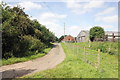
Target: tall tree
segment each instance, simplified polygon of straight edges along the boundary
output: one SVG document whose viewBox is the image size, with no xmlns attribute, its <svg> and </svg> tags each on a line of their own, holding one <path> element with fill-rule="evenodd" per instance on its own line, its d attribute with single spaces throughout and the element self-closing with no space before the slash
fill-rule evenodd
<svg viewBox="0 0 120 80">
<path fill-rule="evenodd" d="M 89 32 L 90 35 L 89 36 L 91 41 L 93 41 L 97 38 L 103 38 L 105 34 L 104 29 L 102 27 L 96 26 L 90 29 L 90 34 Z"/>
<path fill-rule="evenodd" d="M 38 52 L 43 51 L 43 49 L 45 49 L 48 45 L 49 47 L 50 42 L 52 42 L 56 40 L 56 37 L 51 31 L 41 24 L 36 20 L 30 20 L 28 15 L 24 12 L 24 9 L 18 6 L 16 7 L 11 8 L 4 3 L 3 3 L 1 4 L 0 5 L 0 6 L 2 10 L 2 17 L 0 17 L 2 20 L 2 40 L 3 56 L 1 57 L 8 58 L 13 56 L 17 57 L 29 55 L 28 53 L 31 51 L 33 52 L 37 50 Z"/>
</svg>

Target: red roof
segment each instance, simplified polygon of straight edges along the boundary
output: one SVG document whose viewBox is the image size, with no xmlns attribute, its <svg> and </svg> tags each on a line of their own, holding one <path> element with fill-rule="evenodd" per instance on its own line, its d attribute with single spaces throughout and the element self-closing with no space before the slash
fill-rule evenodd
<svg viewBox="0 0 120 80">
<path fill-rule="evenodd" d="M 70 35 L 65 37 L 64 38 L 62 41 L 75 41 L 75 38 Z"/>
</svg>

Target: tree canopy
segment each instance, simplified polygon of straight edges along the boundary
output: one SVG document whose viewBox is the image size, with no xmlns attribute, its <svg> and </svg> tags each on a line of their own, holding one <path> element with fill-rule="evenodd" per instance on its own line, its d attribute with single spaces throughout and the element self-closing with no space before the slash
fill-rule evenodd
<svg viewBox="0 0 120 80">
<path fill-rule="evenodd" d="M 65 37 L 68 35 L 62 35 L 58 40 L 58 42 L 61 42 L 64 38 Z"/>
<path fill-rule="evenodd" d="M 89 32 L 90 35 L 89 36 L 91 41 L 93 41 L 97 38 L 103 38 L 105 34 L 104 29 L 102 27 L 96 26 L 90 29 L 90 34 Z"/>
<path fill-rule="evenodd" d="M 30 52 L 34 52 L 36 51 L 41 52 L 47 47 L 49 47 L 50 43 L 56 41 L 56 37 L 57 38 L 50 30 L 46 28 L 47 27 L 41 24 L 36 20 L 30 20 L 29 15 L 25 13 L 23 8 L 19 7 L 19 6 L 11 8 L 7 4 L 3 3 L 0 4 L 0 5 L 2 12 L 2 17 L 0 17 L 2 20 L 2 24 L 1 22 L 2 28 L 2 44 L 3 52 L 2 57 L 4 58 L 8 58 L 13 56 L 18 57 L 20 57 L 25 56 L 30 54 Z"/>
</svg>

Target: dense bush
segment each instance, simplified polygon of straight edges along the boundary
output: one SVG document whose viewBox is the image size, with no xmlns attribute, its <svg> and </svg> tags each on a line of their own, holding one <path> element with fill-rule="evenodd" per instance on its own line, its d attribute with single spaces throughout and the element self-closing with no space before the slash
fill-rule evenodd
<svg viewBox="0 0 120 80">
<path fill-rule="evenodd" d="M 2 24 L 2 47 L 3 51 L 2 53 L 2 57 L 7 59 L 8 58 L 13 57 L 11 56 L 16 57 L 28 56 L 28 55 L 40 52 L 44 52 L 42 51 L 47 47 L 49 47 L 50 43 L 56 41 L 56 37 L 51 31 L 41 24 L 36 20 L 30 20 L 28 15 L 24 12 L 22 8 L 18 7 L 19 6 L 11 8 L 4 3 L 2 2 L 0 5 L 2 12 L 2 17 L 0 17 L 1 20 L 2 18 L 2 23 L 0 25 Z"/>
<path fill-rule="evenodd" d="M 30 36 L 23 36 L 24 41 L 27 42 L 28 42 L 29 46 L 28 44 L 28 50 L 30 51 L 34 51 L 38 50 L 39 52 L 44 50 L 46 46 L 45 45 L 44 43 L 43 43 L 39 40 L 29 35 Z"/>
</svg>

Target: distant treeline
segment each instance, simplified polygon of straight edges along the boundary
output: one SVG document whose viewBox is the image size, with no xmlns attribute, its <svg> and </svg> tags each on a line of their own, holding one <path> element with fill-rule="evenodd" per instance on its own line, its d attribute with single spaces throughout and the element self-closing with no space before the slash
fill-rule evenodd
<svg viewBox="0 0 120 80">
<path fill-rule="evenodd" d="M 0 5 L 2 11 L 2 15 L 0 15 L 0 17 L 2 21 L 1 26 L 2 24 L 2 57 L 7 59 L 8 58 L 12 57 L 12 56 L 16 57 L 20 57 L 27 56 L 33 54 L 33 51 L 35 54 L 43 51 L 43 50 L 51 45 L 50 43 L 56 41 L 57 37 L 43 25 L 41 24 L 36 20 L 30 20 L 29 16 L 25 13 L 23 8 L 19 7 L 19 6 L 11 8 L 11 7 L 6 4 L 2 2 Z"/>
</svg>

